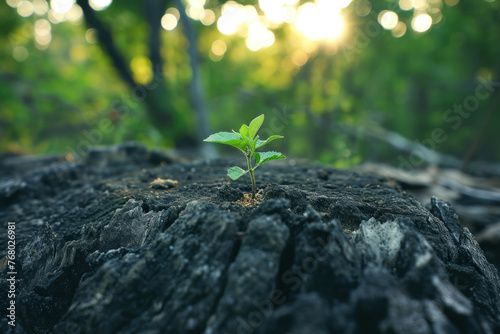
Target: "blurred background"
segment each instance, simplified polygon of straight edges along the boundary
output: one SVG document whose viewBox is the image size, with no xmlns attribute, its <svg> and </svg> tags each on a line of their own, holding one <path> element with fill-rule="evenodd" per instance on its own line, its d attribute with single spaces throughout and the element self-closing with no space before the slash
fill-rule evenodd
<svg viewBox="0 0 500 334">
<path fill-rule="evenodd" d="M 296 0 L 225 1 L 203 0 L 120 0 L 2 0 L 0 9 L 0 152 L 31 154 L 69 151 L 68 159 L 77 159 L 94 146 L 133 140 L 149 146 L 177 149 L 199 148 L 208 133 L 236 128 L 263 112 L 267 117 L 261 137 L 276 134 L 285 135 L 285 140 L 274 142 L 272 147 L 289 155 L 346 168 L 364 161 L 378 161 L 409 169 L 433 164 L 466 170 L 474 162 L 490 164 L 500 160 L 500 112 L 500 0 L 401 0 L 397 1 L 335 0 L 300 1 Z"/>
</svg>

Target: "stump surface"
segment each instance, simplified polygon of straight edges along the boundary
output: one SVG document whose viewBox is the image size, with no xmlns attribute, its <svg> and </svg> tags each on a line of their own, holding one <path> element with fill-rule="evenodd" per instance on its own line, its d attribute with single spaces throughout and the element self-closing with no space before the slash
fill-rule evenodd
<svg viewBox="0 0 500 334">
<path fill-rule="evenodd" d="M 236 203 L 251 187 L 247 177 L 231 183 L 224 172 L 236 161 L 223 160 L 180 162 L 160 151 L 148 151 L 140 146 L 129 144 L 116 147 L 93 150 L 84 163 L 66 163 L 56 157 L 34 158 L 4 157 L 0 163 L 0 211 L 4 232 L 8 221 L 16 222 L 17 258 L 16 333 L 367 333 L 500 333 L 500 282 L 496 269 L 489 264 L 479 246 L 467 229 L 462 228 L 452 208 L 445 202 L 432 197 L 427 208 L 401 190 L 369 175 L 286 161 L 260 167 L 256 172 L 257 186 L 263 190 L 264 201 L 259 205 L 242 206 Z M 5 258 L 0 262 L 2 291 L 7 291 Z M 0 321 L 1 332 L 7 333 L 12 330 L 5 316 Z M 1 233 L 1 245 L 7 245 L 7 233 Z M 1 298 L 0 307 L 6 311 L 8 300 Z"/>
</svg>

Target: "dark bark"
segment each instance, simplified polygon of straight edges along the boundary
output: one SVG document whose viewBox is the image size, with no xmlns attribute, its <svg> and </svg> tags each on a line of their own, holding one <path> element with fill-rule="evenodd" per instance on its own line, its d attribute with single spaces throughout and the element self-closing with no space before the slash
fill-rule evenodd
<svg viewBox="0 0 500 334">
<path fill-rule="evenodd" d="M 18 271 L 16 298 L 16 333 L 161 333 L 344 333 L 349 334 L 396 333 L 498 333 L 500 329 L 500 279 L 469 231 L 461 226 L 456 214 L 446 202 L 432 197 L 427 208 L 411 197 L 379 179 L 365 174 L 302 164 L 264 165 L 257 176 L 257 186 L 263 188 L 264 203 L 244 207 L 234 201 L 252 188 L 247 180 L 225 183 L 225 168 L 233 161 L 219 160 L 178 163 L 164 153 L 147 151 L 144 147 L 129 144 L 93 151 L 85 161 L 77 164 L 50 163 L 53 159 L 38 161 L 32 157 L 0 160 L 0 215 L 5 223 L 16 222 L 16 267 Z M 8 291 L 5 256 L 0 263 L 0 289 Z M 168 176 L 175 188 L 152 186 Z M 5 315 L 0 323 L 0 332 L 10 332 Z M 7 245 L 7 232 L 0 235 L 0 243 Z M 8 300 L 2 298 L 0 306 L 6 313 Z"/>
<path fill-rule="evenodd" d="M 115 43 L 111 32 L 94 13 L 87 0 L 78 0 L 77 3 L 81 6 L 88 27 L 96 29 L 99 40 L 102 46 L 106 51 L 119 75 L 131 89 L 131 93 L 140 101 L 144 103 L 147 107 L 148 114 L 154 126 L 159 130 L 163 132 L 174 127 L 171 106 L 169 103 L 168 94 L 164 80 L 164 76 L 162 70 L 161 45 L 160 41 L 161 21 L 163 10 L 165 6 L 165 1 L 155 0 L 148 0 L 146 4 L 146 18 L 150 25 L 151 29 L 149 40 L 150 52 L 150 57 L 152 64 L 153 79 L 151 83 L 145 86 L 135 82 L 124 58 L 118 49 Z"/>
<path fill-rule="evenodd" d="M 168 92 L 164 78 L 164 74 L 162 69 L 163 61 L 161 54 L 161 21 L 167 2 L 163 0 L 146 0 L 145 5 L 145 16 L 150 28 L 150 34 L 148 40 L 153 76 L 152 82 L 145 86 L 136 83 L 122 55 L 115 44 L 111 31 L 98 19 L 87 0 L 78 0 L 77 2 L 82 8 L 87 25 L 91 28 L 96 29 L 99 40 L 112 62 L 118 73 L 131 89 L 131 94 L 133 94 L 147 106 L 149 116 L 154 126 L 163 133 L 175 127 L 173 113 Z M 196 34 L 186 14 L 183 4 L 179 1 L 177 5 L 181 14 L 181 19 L 189 45 L 190 63 L 193 75 L 190 87 L 192 106 L 197 116 L 198 125 L 196 137 L 192 138 L 188 135 L 187 141 L 192 145 L 200 147 L 201 140 L 209 136 L 209 127 L 201 83 L 196 45 Z M 213 147 L 205 144 L 201 149 L 201 154 L 205 157 L 213 157 L 217 155 Z"/>
<path fill-rule="evenodd" d="M 161 19 L 165 10 L 166 5 L 166 1 L 162 0 L 147 0 L 145 3 L 145 8 L 146 18 L 150 27 L 149 44 L 150 54 L 150 58 L 152 65 L 153 70 L 154 82 L 162 79 L 161 71 L 163 63 L 163 60 L 161 54 L 161 40 L 160 36 L 161 28 Z"/>
</svg>

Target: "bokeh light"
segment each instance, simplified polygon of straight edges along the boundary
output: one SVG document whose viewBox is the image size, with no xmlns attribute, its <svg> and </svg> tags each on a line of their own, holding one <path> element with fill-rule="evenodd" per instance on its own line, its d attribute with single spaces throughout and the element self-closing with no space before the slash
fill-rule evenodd
<svg viewBox="0 0 500 334">
<path fill-rule="evenodd" d="M 200 20 L 203 25 L 208 26 L 212 25 L 215 21 L 216 17 L 214 12 L 211 10 L 203 10 L 203 11 L 200 16 Z"/>
<path fill-rule="evenodd" d="M 196 20 L 199 20 L 204 9 L 202 6 L 192 5 L 188 5 L 186 9 L 186 12 L 189 17 Z"/>
<path fill-rule="evenodd" d="M 174 14 L 170 13 L 166 13 L 162 18 L 161 20 L 161 24 L 164 29 L 169 31 L 175 29 L 176 25 L 177 27 L 178 20 Z"/>
<path fill-rule="evenodd" d="M 55 12 L 59 14 L 63 14 L 70 10 L 74 3 L 74 0 L 51 0 L 50 5 L 51 9 Z"/>
<path fill-rule="evenodd" d="M 300 50 L 296 50 L 292 55 L 292 62 L 297 66 L 302 66 L 307 63 L 308 57 L 307 53 L 302 50 L 298 49 Z"/>
<path fill-rule="evenodd" d="M 97 30 L 93 28 L 88 28 L 85 34 L 85 38 L 87 42 L 91 44 L 95 44 L 97 41 Z"/>
<path fill-rule="evenodd" d="M 399 0 L 399 7 L 403 10 L 408 11 L 413 9 L 418 10 L 423 10 L 427 9 L 429 5 L 428 0 Z"/>
<path fill-rule="evenodd" d="M 407 11 L 411 10 L 413 7 L 413 1 L 411 0 L 399 0 L 399 6 L 402 10 Z"/>
<path fill-rule="evenodd" d="M 204 10 L 205 0 L 188 0 L 188 4 L 186 8 L 186 14 L 191 18 L 199 21 Z"/>
<path fill-rule="evenodd" d="M 294 34 L 300 33 L 303 39 L 316 42 L 323 41 L 327 42 L 339 39 L 345 26 L 341 11 L 350 4 L 351 0 L 332 1 L 328 0 L 318 0 L 302 4 L 297 0 L 259 0 L 258 6 L 242 5 L 233 1 L 226 2 L 221 9 L 221 15 L 217 21 L 217 29 L 224 35 L 238 35 L 245 38 L 248 49 L 256 51 L 274 44 L 276 36 L 273 30 L 278 28 L 287 23 L 295 27 Z M 371 10 L 370 1 L 364 0 L 363 14 L 367 15 Z M 305 43 L 301 48 L 307 48 L 314 50 L 316 46 Z M 387 23 L 390 30 L 397 22 L 397 14 L 396 21 Z M 390 15 L 386 21 L 391 19 Z"/>
<path fill-rule="evenodd" d="M 392 30 L 397 25 L 398 21 L 398 16 L 395 12 L 391 11 L 385 10 L 379 14 L 378 19 L 379 22 L 384 29 L 388 30 Z"/>
<path fill-rule="evenodd" d="M 285 16 L 284 21 L 287 23 L 294 23 L 297 17 L 297 11 L 295 8 L 295 7 L 290 6 L 286 6 L 285 9 Z"/>
<path fill-rule="evenodd" d="M 173 7 L 171 7 L 167 9 L 165 13 L 168 13 L 174 15 L 177 20 L 181 19 L 180 18 L 180 13 L 177 8 Z"/>
<path fill-rule="evenodd" d="M 217 40 L 212 43 L 211 51 L 215 54 L 215 55 L 220 56 L 224 55 L 227 50 L 227 46 L 225 42 L 221 40 Z"/>
<path fill-rule="evenodd" d="M 277 27 L 286 20 L 287 14 L 287 8 L 291 6 L 286 5 L 285 0 L 259 0 L 259 5 L 260 9 L 264 12 L 267 19 L 272 23 L 276 24 Z"/>
<path fill-rule="evenodd" d="M 51 23 L 56 24 L 64 21 L 65 17 L 64 13 L 59 13 L 53 10 L 54 9 L 49 9 L 47 17 Z"/>
<path fill-rule="evenodd" d="M 93 10 L 100 11 L 105 9 L 111 5 L 112 1 L 113 0 L 89 0 L 89 4 Z M 57 0 L 59 1 L 61 0 Z"/>
<path fill-rule="evenodd" d="M 392 35 L 397 38 L 399 38 L 405 35 L 407 28 L 406 24 L 403 22 L 399 21 L 396 25 L 392 30 Z"/>
<path fill-rule="evenodd" d="M 33 0 L 32 5 L 33 3 L 33 10 L 35 14 L 39 15 L 43 15 L 47 13 L 49 9 L 49 5 L 48 5 L 47 1 L 43 0 Z"/>
<path fill-rule="evenodd" d="M 213 61 L 220 61 L 223 57 L 227 50 L 227 45 L 224 41 L 219 39 L 214 41 L 211 46 L 209 54 L 209 58 Z"/>
<path fill-rule="evenodd" d="M 20 16 L 24 17 L 28 17 L 32 15 L 33 13 L 33 6 L 31 2 L 27 1 L 22 1 L 18 4 L 17 9 L 17 11 Z"/>
<path fill-rule="evenodd" d="M 8 0 L 6 1 L 9 6 L 13 8 L 17 8 L 17 7 L 21 1 L 22 0 Z"/>
<path fill-rule="evenodd" d="M 23 46 L 16 46 L 15 48 L 14 46 L 12 53 L 13 57 L 16 61 L 21 62 L 28 58 L 29 54 L 28 50 Z"/>
<path fill-rule="evenodd" d="M 359 16 L 363 17 L 368 15 L 369 14 L 370 14 L 372 7 L 371 2 L 370 2 L 366 0 L 363 0 L 359 2 L 356 7 L 356 14 Z"/>
<path fill-rule="evenodd" d="M 426 31 L 431 27 L 432 23 L 432 18 L 427 14 L 419 14 L 413 18 L 412 23 L 411 21 L 412 29 L 415 31 L 421 33 Z"/>
<path fill-rule="evenodd" d="M 52 39 L 52 35 L 50 32 L 47 34 L 42 34 L 44 35 L 36 34 L 35 35 L 35 45 L 38 49 L 42 50 L 46 49 L 49 45 Z"/>
<path fill-rule="evenodd" d="M 45 19 L 39 19 L 35 22 L 34 26 L 35 32 L 36 35 L 40 35 L 44 36 L 50 34 L 51 32 L 51 25 L 49 21 Z"/>
<path fill-rule="evenodd" d="M 80 6 L 76 4 L 74 4 L 70 9 L 70 10 L 65 13 L 65 19 L 69 21 L 76 21 L 80 20 L 83 16 L 83 12 Z"/>
<path fill-rule="evenodd" d="M 435 24 L 439 23 L 442 19 L 442 13 L 439 8 L 432 8 L 429 10 L 429 14 L 432 18 L 432 23 Z"/>
<path fill-rule="evenodd" d="M 247 11 L 245 7 L 232 1 L 230 1 L 222 6 L 222 14 L 217 22 L 217 27 L 220 32 L 226 35 L 231 35 L 236 33 L 239 26 L 245 22 L 247 18 Z"/>
</svg>

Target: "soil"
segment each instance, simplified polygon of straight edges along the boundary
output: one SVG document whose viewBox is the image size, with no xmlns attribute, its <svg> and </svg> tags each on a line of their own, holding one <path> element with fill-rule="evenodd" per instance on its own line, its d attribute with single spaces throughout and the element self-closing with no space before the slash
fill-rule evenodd
<svg viewBox="0 0 500 334">
<path fill-rule="evenodd" d="M 259 167 L 255 177 L 263 200 L 252 204 L 243 198 L 251 191 L 250 181 L 244 177 L 231 183 L 225 173 L 228 167 L 244 164 L 238 160 L 185 161 L 161 151 L 149 151 L 140 145 L 129 143 L 118 146 L 94 149 L 83 162 L 68 162 L 64 156 L 32 157 L 3 156 L 0 162 L 0 211 L 3 231 L 7 231 L 7 222 L 16 222 L 16 333 L 406 333 L 500 333 L 500 281 L 497 271 L 486 259 L 483 252 L 468 230 L 460 226 L 457 215 L 446 202 L 432 197 L 426 207 L 399 188 L 369 175 L 284 160 Z M 0 261 L 2 291 L 8 291 L 6 257 Z M 1 317 L 0 330 L 5 333 L 14 332 L 7 317 Z M 7 233 L 0 233 L 0 245 L 7 245 Z M 6 311 L 9 300 L 1 298 L 0 307 Z M 2 247 L 1 257 L 6 254 L 7 247 Z"/>
</svg>

